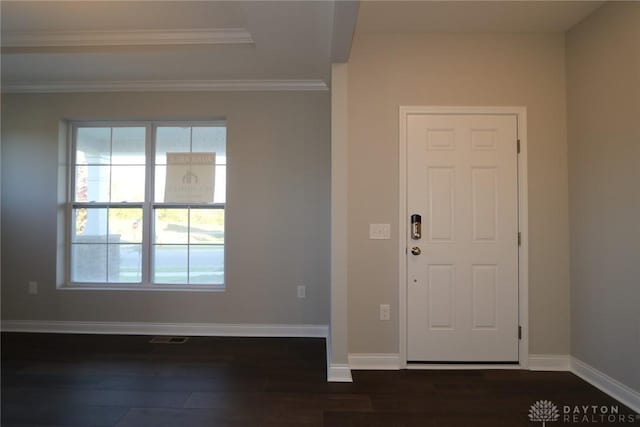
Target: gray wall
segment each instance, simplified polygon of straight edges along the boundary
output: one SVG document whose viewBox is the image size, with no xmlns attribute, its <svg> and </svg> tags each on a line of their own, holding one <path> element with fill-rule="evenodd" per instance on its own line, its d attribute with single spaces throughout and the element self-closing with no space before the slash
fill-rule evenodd
<svg viewBox="0 0 640 427">
<path fill-rule="evenodd" d="M 564 35 L 466 34 L 375 34 L 357 33 L 349 62 L 349 341 L 351 353 L 398 353 L 398 186 L 398 105 L 525 106 L 528 112 L 529 222 L 530 252 L 529 260 L 530 352 L 541 354 L 569 354 L 569 246 Z M 391 223 L 392 240 L 369 240 L 367 223 Z M 378 306 L 382 303 L 391 303 L 393 320 L 385 322 L 378 321 Z"/>
<path fill-rule="evenodd" d="M 640 392 L 640 128 L 638 124 L 640 117 L 640 2 L 613 2 L 605 5 L 567 34 L 568 121 L 569 147 L 571 249 L 571 349 L 572 355 Z"/>
<path fill-rule="evenodd" d="M 172 93 L 2 95 L 2 319 L 155 322 L 262 323 L 269 324 L 327 324 L 329 319 L 330 147 L 330 98 L 328 92 Z M 228 170 L 226 256 L 226 292 L 73 291 L 56 289 L 56 230 L 59 124 L 62 119 L 206 118 L 226 117 L 228 124 Z M 38 280 L 39 295 L 28 295 L 28 280 Z M 296 285 L 307 285 L 307 299 L 296 299 Z"/>
</svg>

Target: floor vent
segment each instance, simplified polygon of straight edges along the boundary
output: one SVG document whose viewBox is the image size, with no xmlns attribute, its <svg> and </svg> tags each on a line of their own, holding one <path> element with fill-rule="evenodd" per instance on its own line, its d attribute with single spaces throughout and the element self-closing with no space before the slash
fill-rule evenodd
<svg viewBox="0 0 640 427">
<path fill-rule="evenodd" d="M 159 344 L 183 344 L 187 342 L 188 338 L 189 337 L 183 337 L 161 336 L 156 336 L 156 337 L 151 338 L 150 343 Z"/>
</svg>

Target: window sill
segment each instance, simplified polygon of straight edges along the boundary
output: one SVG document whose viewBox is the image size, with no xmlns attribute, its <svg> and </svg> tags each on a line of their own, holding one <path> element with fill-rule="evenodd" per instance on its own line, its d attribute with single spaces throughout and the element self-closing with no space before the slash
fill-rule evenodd
<svg viewBox="0 0 640 427">
<path fill-rule="evenodd" d="M 86 291 L 136 291 L 169 292 L 221 292 L 225 291 L 225 284 L 207 285 L 181 285 L 139 284 L 116 284 L 112 285 L 108 284 L 67 284 L 58 286 L 57 290 Z"/>
</svg>

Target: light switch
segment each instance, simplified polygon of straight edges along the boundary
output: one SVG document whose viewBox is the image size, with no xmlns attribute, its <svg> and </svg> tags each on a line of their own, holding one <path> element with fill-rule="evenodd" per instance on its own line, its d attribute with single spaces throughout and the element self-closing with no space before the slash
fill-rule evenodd
<svg viewBox="0 0 640 427">
<path fill-rule="evenodd" d="M 369 224 L 369 239 L 390 239 L 390 235 L 391 233 L 390 228 L 390 224 Z"/>
</svg>

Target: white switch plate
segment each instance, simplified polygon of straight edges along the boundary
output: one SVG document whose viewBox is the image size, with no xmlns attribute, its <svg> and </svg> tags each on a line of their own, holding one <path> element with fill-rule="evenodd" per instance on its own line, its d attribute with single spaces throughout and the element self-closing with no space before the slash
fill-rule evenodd
<svg viewBox="0 0 640 427">
<path fill-rule="evenodd" d="M 369 224 L 369 238 L 372 239 L 384 239 L 382 240 L 390 239 L 391 230 L 390 229 L 390 224 Z"/>
<path fill-rule="evenodd" d="M 391 320 L 390 319 L 390 305 L 388 304 L 380 304 L 379 311 L 379 316 L 380 320 L 385 321 Z"/>
<path fill-rule="evenodd" d="M 38 293 L 38 283 L 35 281 L 29 281 L 28 284 L 28 293 L 34 295 Z"/>
</svg>

